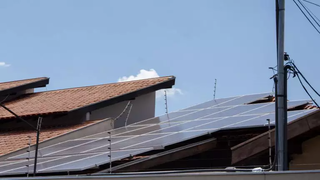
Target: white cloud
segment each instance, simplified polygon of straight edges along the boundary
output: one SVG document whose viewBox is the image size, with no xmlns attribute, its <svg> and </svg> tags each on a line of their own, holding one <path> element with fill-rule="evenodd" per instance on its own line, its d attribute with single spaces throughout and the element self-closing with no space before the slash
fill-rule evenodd
<svg viewBox="0 0 320 180">
<path fill-rule="evenodd" d="M 9 67 L 11 65 L 4 62 L 0 62 L 0 67 Z"/>
<path fill-rule="evenodd" d="M 128 76 L 124 76 L 118 79 L 118 82 L 122 82 L 129 81 L 145 79 L 159 77 L 158 73 L 153 69 L 148 70 L 142 69 L 141 69 L 139 73 L 135 76 L 133 75 Z M 173 88 L 162 90 L 157 91 L 156 93 L 156 97 L 159 98 L 163 98 L 165 93 L 165 90 L 168 97 L 171 97 L 175 95 L 182 95 L 183 93 L 181 89 L 173 87 Z"/>
</svg>

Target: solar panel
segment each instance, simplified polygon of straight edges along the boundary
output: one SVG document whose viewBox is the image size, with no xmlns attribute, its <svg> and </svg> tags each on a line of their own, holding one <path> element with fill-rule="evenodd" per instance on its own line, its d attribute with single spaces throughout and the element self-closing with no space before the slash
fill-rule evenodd
<svg viewBox="0 0 320 180">
<path fill-rule="evenodd" d="M 274 125 L 274 103 L 246 104 L 262 98 L 268 97 L 270 93 L 234 97 L 214 100 L 179 111 L 173 112 L 166 115 L 148 119 L 128 126 L 112 130 L 111 137 L 112 160 L 116 160 L 152 150 L 170 145 L 218 131 L 226 129 L 256 127 L 261 127 L 266 125 L 266 119 L 269 118 Z M 108 140 L 109 136 L 109 132 L 103 132 L 92 135 L 59 143 L 40 149 L 39 154 L 41 160 L 38 165 L 39 172 L 73 171 L 79 171 L 83 170 L 104 164 L 109 163 L 108 152 L 110 145 Z M 8 158 L 13 160 L 10 165 L 8 162 L 0 164 L 0 173 L 24 173 L 28 170 L 25 168 L 26 163 L 33 164 L 32 160 L 28 162 L 20 160 L 29 156 L 25 153 Z M 315 110 L 304 110 L 302 111 L 292 111 L 288 112 L 288 122 L 292 121 L 314 111 Z M 288 103 L 289 108 L 301 105 L 307 103 L 307 101 L 293 101 Z M 31 152 L 32 157 L 35 152 Z"/>
<path fill-rule="evenodd" d="M 273 113 L 269 113 L 254 119 L 247 121 L 246 122 L 234 125 L 232 125 L 225 127 L 226 129 L 241 128 L 250 128 L 255 127 L 268 126 L 267 118 L 268 119 L 270 119 L 270 123 L 272 127 L 273 126 L 275 125 L 275 114 Z M 314 110 L 306 110 L 292 111 L 288 111 L 288 123 L 306 115 L 311 113 L 312 112 L 316 111 L 316 109 L 312 109 Z"/>
<path fill-rule="evenodd" d="M 156 138 L 151 138 L 146 141 L 143 141 L 137 144 L 132 144 L 134 145 L 124 147 L 124 149 L 138 148 L 149 147 L 155 147 L 155 148 L 159 147 L 163 147 L 187 140 L 200 136 L 207 134 L 207 132 L 200 131 L 196 131 L 192 132 L 192 131 L 190 132 L 182 132 L 172 133 L 164 135 L 162 135 Z"/>
<path fill-rule="evenodd" d="M 34 159 L 30 159 L 29 161 L 25 159 L 23 160 L 9 161 L 5 161 L 6 163 L 6 165 L 2 166 L 0 166 L 0 174 L 7 174 L 9 172 L 16 171 L 20 171 L 21 168 L 25 170 L 21 170 L 22 173 L 26 173 L 28 168 L 27 169 L 26 165 L 30 165 L 29 169 L 31 169 L 33 165 L 32 164 L 34 163 Z M 38 163 L 41 164 L 42 162 L 49 161 L 54 159 L 56 158 L 38 158 Z"/>
<path fill-rule="evenodd" d="M 38 172 L 44 172 L 49 173 L 47 172 L 66 171 L 80 171 L 86 169 L 95 167 L 109 162 L 109 152 L 102 152 L 104 153 L 86 154 L 82 154 L 58 157 L 50 159 L 46 158 L 39 158 L 37 166 Z M 25 165 L 29 164 L 29 173 L 33 173 L 33 159 L 28 163 L 26 162 L 14 165 L 8 166 L 5 168 L 0 167 L 0 174 L 23 174 L 27 173 L 28 169 Z M 152 150 L 152 148 L 145 148 L 143 149 L 134 149 L 118 151 L 113 151 L 111 158 L 112 161 L 121 159 L 127 157 L 131 154 L 133 156 L 144 152 Z"/>
<path fill-rule="evenodd" d="M 261 93 L 263 94 L 258 94 L 239 96 L 235 97 L 218 99 L 209 101 L 204 103 L 198 104 L 200 105 L 193 106 L 189 108 L 183 109 L 186 110 L 194 110 L 207 108 L 214 107 L 225 106 L 240 105 L 252 102 L 263 98 L 268 97 L 272 95 L 271 93 Z"/>
<path fill-rule="evenodd" d="M 39 155 L 40 157 L 44 157 L 60 155 L 72 155 L 72 154 L 99 146 L 106 145 L 104 144 L 109 144 L 108 138 L 104 138 L 100 139 L 99 138 L 95 139 L 84 139 L 86 140 L 81 139 L 71 140 L 64 142 L 56 144 L 43 148 L 39 149 Z M 30 157 L 33 158 L 35 153 L 33 152 L 35 151 L 31 151 L 29 156 L 28 153 L 26 153 L 16 156 L 8 158 L 11 159 L 21 159 Z M 112 136 L 111 141 L 115 143 L 116 142 L 123 140 L 124 138 L 117 137 L 113 137 Z M 66 145 L 70 145 L 71 146 L 66 146 Z"/>
<path fill-rule="evenodd" d="M 247 104 L 264 98 L 272 96 L 272 94 L 270 93 L 264 93 L 262 94 L 245 95 L 238 98 L 236 98 L 233 100 L 222 104 L 222 103 L 219 105 L 224 106 L 242 105 Z"/>
<path fill-rule="evenodd" d="M 104 152 L 106 153 L 95 154 L 91 156 L 84 158 L 77 158 L 76 160 L 72 161 L 67 161 L 63 163 L 57 163 L 56 161 L 55 165 L 44 168 L 39 169 L 39 172 L 45 172 L 74 171 L 84 170 L 98 166 L 107 162 L 109 162 L 109 152 Z M 142 149 L 138 149 L 132 150 L 134 149 L 119 151 L 112 152 L 111 160 L 113 161 L 122 159 L 129 156 L 133 156 L 144 152 L 152 150 L 152 148 L 146 148 Z"/>
<path fill-rule="evenodd" d="M 246 116 L 241 116 L 229 117 L 225 118 L 205 124 L 201 124 L 200 126 L 195 127 L 189 130 L 198 130 L 209 129 L 207 130 L 214 129 L 222 129 L 227 126 L 231 125 L 235 125 L 241 123 L 245 121 L 248 121 L 255 118 L 257 118 L 260 116 L 253 115 L 250 115 Z"/>
<path fill-rule="evenodd" d="M 190 111 L 179 111 L 170 113 L 167 115 L 163 115 L 158 117 L 152 118 L 145 120 L 132 124 L 131 125 L 131 126 L 142 125 L 154 124 L 165 123 L 172 122 L 172 120 L 176 119 L 176 118 L 185 116 L 197 112 L 197 110 L 192 111 L 188 110 Z"/>
<path fill-rule="evenodd" d="M 252 109 L 252 110 L 247 112 L 246 114 L 259 114 L 273 112 L 275 111 L 275 103 L 263 103 L 268 105 L 263 107 L 264 108 Z M 303 100 L 299 101 L 289 101 L 287 104 L 288 109 L 291 108 L 293 108 L 299 106 L 308 104 L 311 101 L 307 100 Z"/>
<path fill-rule="evenodd" d="M 208 108 L 216 106 L 220 104 L 222 105 L 227 102 L 231 101 L 237 98 L 240 98 L 238 97 L 234 97 L 230 98 L 225 98 L 213 100 L 203 103 L 199 104 L 195 106 L 190 107 L 183 110 L 196 110 Z"/>
<path fill-rule="evenodd" d="M 218 121 L 222 119 L 222 118 L 218 119 L 213 119 L 197 121 L 188 121 L 180 124 L 174 125 L 164 129 L 160 129 L 156 131 L 151 132 L 150 134 L 167 133 L 173 132 L 177 132 L 194 128 L 195 126 L 199 126 L 201 124 L 205 124 L 210 123 L 214 121 Z"/>
</svg>

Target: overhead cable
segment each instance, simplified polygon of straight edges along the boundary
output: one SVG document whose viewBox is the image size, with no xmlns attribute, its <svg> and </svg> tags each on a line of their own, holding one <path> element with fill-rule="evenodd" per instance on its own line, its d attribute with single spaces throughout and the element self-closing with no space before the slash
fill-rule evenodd
<svg viewBox="0 0 320 180">
<path fill-rule="evenodd" d="M 313 23 L 301 8 L 297 3 L 295 0 L 293 0 L 293 1 L 302 13 L 309 22 L 320 35 L 320 30 L 316 28 L 316 27 Z"/>
<path fill-rule="evenodd" d="M 320 5 L 313 2 L 306 0 L 302 0 L 313 5 L 320 7 Z"/>
<path fill-rule="evenodd" d="M 315 101 L 306 88 L 302 82 L 300 78 L 300 76 L 298 73 L 297 76 L 301 85 L 305 91 L 314 103 L 318 108 L 320 108 L 316 101 Z"/>
<path fill-rule="evenodd" d="M 297 73 L 299 73 L 301 76 L 310 87 L 320 98 L 320 93 L 317 92 L 314 88 L 308 81 L 305 77 L 293 62 L 290 64 L 292 64 L 295 69 L 296 69 Z"/>
<path fill-rule="evenodd" d="M 314 18 L 312 14 L 314 13 L 309 13 L 312 11 L 310 10 L 299 0 L 297 0 L 309 15 L 316 23 L 318 26 L 319 28 L 320 26 L 320 25 L 316 19 Z"/>
</svg>

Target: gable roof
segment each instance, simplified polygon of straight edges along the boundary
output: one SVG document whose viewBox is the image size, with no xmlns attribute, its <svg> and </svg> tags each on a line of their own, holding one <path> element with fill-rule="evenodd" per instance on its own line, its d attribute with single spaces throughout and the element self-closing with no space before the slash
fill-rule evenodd
<svg viewBox="0 0 320 180">
<path fill-rule="evenodd" d="M 233 97 L 213 100 L 188 108 L 184 110 L 170 113 L 162 116 L 144 120 L 124 127 L 112 130 L 110 134 L 107 131 L 94 133 L 88 136 L 82 136 L 73 140 L 74 144 L 68 146 L 69 152 L 59 151 L 65 149 L 65 145 L 61 145 L 62 140 L 52 146 L 56 149 L 51 152 L 43 153 L 42 158 L 60 158 L 50 161 L 55 166 L 51 167 L 43 162 L 43 169 L 39 168 L 39 173 L 80 173 L 100 170 L 110 166 L 105 166 L 109 162 L 106 140 L 112 140 L 113 156 L 112 161 L 122 160 L 122 163 L 112 163 L 116 170 L 123 168 L 126 162 L 140 163 L 145 160 L 151 162 L 164 162 L 162 158 L 160 161 L 158 157 L 168 157 L 170 161 L 175 159 L 194 155 L 192 151 L 202 152 L 201 150 L 212 148 L 212 142 L 218 133 L 224 130 L 231 130 L 256 127 L 264 127 L 265 119 L 274 120 L 274 102 L 261 103 L 255 104 L 248 104 L 248 102 L 270 96 L 270 93 L 259 94 Z M 296 107 L 305 103 L 307 101 L 297 101 L 289 103 L 288 107 Z M 15 157 L 10 156 L 10 160 L 14 160 L 19 161 L 26 157 L 22 154 Z M 9 173 L 18 174 L 22 172 L 13 170 Z M 153 155 L 144 159 L 139 158 L 151 154 Z M 160 150 L 165 153 L 158 154 L 154 154 Z M 71 151 L 73 159 L 68 159 Z M 85 164 L 85 166 L 78 166 L 74 168 L 77 164 Z M 4 174 L 8 172 L 0 170 L 0 174 Z M 308 110 L 302 113 L 306 113 L 310 115 L 311 112 Z M 291 112 L 296 115 L 302 112 Z M 132 166 L 138 164 L 128 164 Z M 216 117 L 210 116 L 216 114 Z M 290 120 L 296 119 L 296 116 Z M 116 166 L 120 164 L 121 168 Z M 136 158 L 137 162 L 133 162 Z M 21 167 L 25 167 L 22 163 Z M 198 143 L 199 140 L 203 141 Z"/>
<path fill-rule="evenodd" d="M 72 111 L 91 111 L 105 106 L 114 104 L 123 101 L 135 98 L 135 97 L 155 91 L 160 89 L 173 87 L 175 80 L 175 76 L 166 76 L 168 77 L 163 77 L 116 83 L 99 85 L 66 89 L 34 93 L 22 95 L 17 99 L 5 103 L 6 106 L 21 117 L 28 116 L 44 115 L 58 113 L 66 113 Z M 0 120 L 3 119 L 14 118 L 14 116 L 1 107 L 0 112 Z"/>
<path fill-rule="evenodd" d="M 5 82 L 0 83 L 0 96 L 2 95 L 6 95 L 17 92 L 33 88 L 41 87 L 45 87 L 49 82 L 49 78 L 45 77 L 39 77 L 41 78 L 36 78 L 21 80 Z"/>
</svg>

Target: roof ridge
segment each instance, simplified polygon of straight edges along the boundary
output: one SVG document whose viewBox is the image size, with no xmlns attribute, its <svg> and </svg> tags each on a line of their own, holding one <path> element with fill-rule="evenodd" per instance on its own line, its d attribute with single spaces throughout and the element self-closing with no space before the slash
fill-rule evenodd
<svg viewBox="0 0 320 180">
<path fill-rule="evenodd" d="M 159 77 L 150 78 L 135 80 L 129 81 L 117 82 L 101 84 L 92 85 L 84 86 L 74 87 L 59 89 L 57 89 L 45 91 L 35 92 L 31 94 L 36 94 L 49 92 L 65 90 L 78 89 L 83 88 L 94 87 L 107 85 L 116 84 L 121 84 L 133 82 L 144 81 L 148 80 L 164 78 L 168 78 L 168 80 L 172 78 L 175 78 L 175 76 L 163 76 Z"/>
<path fill-rule="evenodd" d="M 1 84 L 10 83 L 17 82 L 29 80 L 42 79 L 49 79 L 49 77 L 36 77 L 38 78 L 33 78 L 25 79 L 17 80 L 2 82 L 0 82 L 0 86 Z"/>
</svg>

